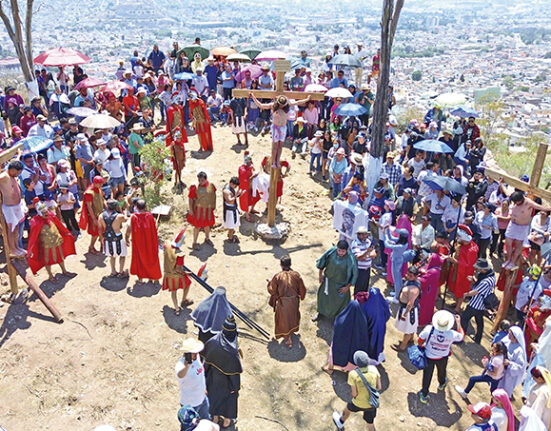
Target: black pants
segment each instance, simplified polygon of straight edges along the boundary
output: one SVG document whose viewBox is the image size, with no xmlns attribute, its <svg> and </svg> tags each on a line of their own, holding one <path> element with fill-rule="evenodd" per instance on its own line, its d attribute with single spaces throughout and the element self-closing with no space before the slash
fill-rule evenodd
<svg viewBox="0 0 551 431">
<path fill-rule="evenodd" d="M 484 239 L 480 238 L 478 242 L 479 248 L 478 257 L 480 258 L 484 258 L 484 260 L 487 256 L 487 250 L 491 243 L 492 239 L 491 236 L 490 238 Z"/>
<path fill-rule="evenodd" d="M 232 92 L 233 88 L 223 88 L 223 99 L 226 100 L 231 100 L 232 96 Z"/>
<path fill-rule="evenodd" d="M 484 319 L 483 321 L 484 311 L 482 310 L 478 310 L 473 308 L 468 305 L 465 310 L 461 315 L 461 324 L 464 329 L 466 334 L 468 331 L 468 327 L 471 320 L 474 316 L 477 327 L 475 336 L 474 341 L 479 344 L 480 344 L 483 335 Z"/>
<path fill-rule="evenodd" d="M 61 210 L 61 215 L 66 226 L 69 231 L 74 231 L 79 232 L 80 230 L 77 222 L 75 216 L 74 210 L 72 209 L 70 210 Z"/>
<path fill-rule="evenodd" d="M 435 366 L 437 369 L 437 375 L 439 384 L 441 385 L 445 382 L 446 378 L 446 370 L 448 359 L 448 357 L 444 357 L 436 360 L 427 358 L 427 366 L 423 370 L 422 389 L 422 393 L 425 398 L 428 394 Z"/>
<path fill-rule="evenodd" d="M 505 233 L 506 229 L 499 229 L 499 233 L 493 233 L 493 237 L 492 242 L 490 249 L 490 253 L 493 254 L 497 250 L 499 255 L 503 254 L 504 243 Z"/>
<path fill-rule="evenodd" d="M 358 275 L 354 290 L 354 295 L 355 295 L 359 292 L 366 292 L 369 290 L 370 276 L 370 268 L 366 268 L 368 269 L 359 269 L 358 271 Z"/>
</svg>

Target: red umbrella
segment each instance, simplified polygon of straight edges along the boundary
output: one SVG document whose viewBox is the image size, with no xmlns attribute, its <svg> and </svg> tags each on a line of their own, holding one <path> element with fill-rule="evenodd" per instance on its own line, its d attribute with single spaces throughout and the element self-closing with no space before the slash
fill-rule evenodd
<svg viewBox="0 0 551 431">
<path fill-rule="evenodd" d="M 261 66 L 257 65 L 252 65 L 252 64 L 245 67 L 239 71 L 235 77 L 236 81 L 241 82 L 245 77 L 245 72 L 248 71 L 251 73 L 251 79 L 256 79 L 262 75 L 262 70 Z"/>
<path fill-rule="evenodd" d="M 63 48 L 58 48 L 49 50 L 39 55 L 34 59 L 34 63 L 42 65 L 42 66 L 55 67 L 84 64 L 89 62 L 92 60 L 85 55 L 77 51 L 70 48 Z"/>
<path fill-rule="evenodd" d="M 88 88 L 101 86 L 106 84 L 107 83 L 103 80 L 99 79 L 100 78 L 89 77 L 79 82 L 74 88 L 74 89 L 79 90 L 82 88 Z"/>
</svg>

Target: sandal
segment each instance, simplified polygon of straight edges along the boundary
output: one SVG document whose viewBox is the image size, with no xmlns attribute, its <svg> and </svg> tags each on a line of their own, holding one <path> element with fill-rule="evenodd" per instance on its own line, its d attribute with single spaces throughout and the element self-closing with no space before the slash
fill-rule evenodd
<svg viewBox="0 0 551 431">
<path fill-rule="evenodd" d="M 212 246 L 213 246 L 213 242 L 209 239 L 205 239 L 204 243 L 209 245 Z"/>
<path fill-rule="evenodd" d="M 321 369 L 326 373 L 331 376 L 333 373 L 335 371 L 324 366 L 322 366 Z"/>
<path fill-rule="evenodd" d="M 187 299 L 180 304 L 185 307 L 188 306 L 192 305 L 195 302 L 192 300 Z"/>
<path fill-rule="evenodd" d="M 180 315 L 181 309 L 179 306 L 178 308 L 174 310 L 175 315 L 178 316 Z"/>
<path fill-rule="evenodd" d="M 223 425 L 224 421 L 222 420 L 220 425 L 221 429 L 227 429 L 233 426 L 237 423 L 237 419 L 230 419 L 230 421 L 228 425 L 226 426 Z"/>
</svg>

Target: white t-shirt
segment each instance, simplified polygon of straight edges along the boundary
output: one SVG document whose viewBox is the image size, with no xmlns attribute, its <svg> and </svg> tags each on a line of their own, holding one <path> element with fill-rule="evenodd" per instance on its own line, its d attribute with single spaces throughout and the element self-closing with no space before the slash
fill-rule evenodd
<svg viewBox="0 0 551 431">
<path fill-rule="evenodd" d="M 407 166 L 411 166 L 414 170 L 413 175 L 414 178 L 418 178 L 419 175 L 425 166 L 425 162 L 423 158 L 419 161 L 417 161 L 414 157 L 407 162 Z"/>
<path fill-rule="evenodd" d="M 177 374 L 185 368 L 185 360 L 183 356 L 175 366 L 175 372 L 179 381 L 180 393 L 180 405 L 190 405 L 193 407 L 199 406 L 203 402 L 206 395 L 205 369 L 198 356 L 196 360 L 192 362 L 184 378 L 179 378 Z"/>
<path fill-rule="evenodd" d="M 437 194 L 433 192 L 424 198 L 423 197 L 423 202 L 430 202 L 430 213 L 438 215 L 442 215 L 448 206 L 451 205 L 451 200 L 448 196 L 444 195 L 439 199 Z"/>
<path fill-rule="evenodd" d="M 491 419 L 497 427 L 498 431 L 507 431 L 508 427 L 508 418 L 506 414 L 505 410 L 502 409 L 497 407 L 493 407 L 495 408 L 492 408 L 492 412 Z"/>
<path fill-rule="evenodd" d="M 419 338 L 425 340 L 425 353 L 428 359 L 438 359 L 449 356 L 451 345 L 454 343 L 460 342 L 464 339 L 464 335 L 454 330 L 442 331 L 435 329 L 429 339 L 430 332 L 433 327 L 432 325 L 427 325 L 419 335 Z"/>
</svg>

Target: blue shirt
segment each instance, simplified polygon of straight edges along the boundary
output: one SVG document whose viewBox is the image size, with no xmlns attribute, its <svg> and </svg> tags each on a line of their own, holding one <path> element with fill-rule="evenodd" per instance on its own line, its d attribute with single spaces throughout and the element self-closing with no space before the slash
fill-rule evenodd
<svg viewBox="0 0 551 431">
<path fill-rule="evenodd" d="M 348 165 L 348 163 L 345 156 L 344 156 L 340 162 L 338 161 L 336 155 L 332 160 L 329 169 L 330 173 L 336 175 L 343 174 Z"/>
<path fill-rule="evenodd" d="M 75 146 L 75 156 L 77 159 L 81 159 L 81 158 L 87 161 L 91 161 L 93 157 L 92 148 L 90 144 L 88 143 L 80 143 Z"/>
<path fill-rule="evenodd" d="M 218 69 L 216 66 L 212 65 L 213 66 L 207 65 L 204 69 L 204 74 L 206 75 L 209 88 L 209 89 L 213 90 L 212 89 L 216 90 L 217 86 L 217 75 Z"/>
<path fill-rule="evenodd" d="M 346 79 L 344 77 L 341 81 L 337 76 L 330 81 L 330 88 L 336 88 L 341 86 L 341 84 L 344 84 L 344 88 L 348 88 L 348 83 Z"/>
<path fill-rule="evenodd" d="M 161 51 L 159 49 L 156 53 L 154 50 L 152 50 L 147 60 L 151 60 L 152 66 L 155 71 L 157 71 L 160 69 L 165 58 L 165 54 Z"/>
<path fill-rule="evenodd" d="M 235 87 L 235 82 L 233 78 L 233 74 L 230 72 L 224 71 L 221 76 L 222 82 L 222 87 L 231 89 Z M 233 79 L 227 79 L 231 77 Z"/>
</svg>

